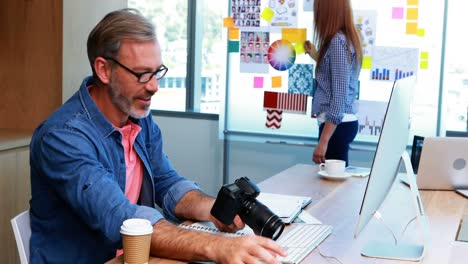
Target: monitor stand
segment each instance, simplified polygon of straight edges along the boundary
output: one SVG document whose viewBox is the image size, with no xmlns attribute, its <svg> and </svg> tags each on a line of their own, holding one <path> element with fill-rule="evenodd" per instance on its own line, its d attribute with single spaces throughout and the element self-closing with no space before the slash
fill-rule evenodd
<svg viewBox="0 0 468 264">
<path fill-rule="evenodd" d="M 427 219 L 424 213 L 423 207 L 416 180 L 408 153 L 405 151 L 401 154 L 400 165 L 402 160 L 405 167 L 408 183 L 411 191 L 412 201 L 413 199 L 416 215 L 416 220 L 420 225 L 423 237 L 422 245 L 398 243 L 398 244 L 387 242 L 373 241 L 369 241 L 367 245 L 363 249 L 361 253 L 364 256 L 368 257 L 415 261 L 419 261 L 423 259 L 426 247 L 429 242 L 429 228 Z"/>
</svg>

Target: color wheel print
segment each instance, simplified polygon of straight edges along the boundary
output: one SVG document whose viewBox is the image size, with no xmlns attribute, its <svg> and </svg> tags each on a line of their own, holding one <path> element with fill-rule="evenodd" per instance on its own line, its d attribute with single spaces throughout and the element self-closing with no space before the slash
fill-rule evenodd
<svg viewBox="0 0 468 264">
<path fill-rule="evenodd" d="M 268 53 L 268 60 L 271 66 L 275 69 L 279 71 L 283 71 L 288 69 L 294 64 L 296 56 L 295 50 L 293 46 L 289 41 L 285 40 L 278 40 L 273 42 L 269 48 Z"/>
</svg>

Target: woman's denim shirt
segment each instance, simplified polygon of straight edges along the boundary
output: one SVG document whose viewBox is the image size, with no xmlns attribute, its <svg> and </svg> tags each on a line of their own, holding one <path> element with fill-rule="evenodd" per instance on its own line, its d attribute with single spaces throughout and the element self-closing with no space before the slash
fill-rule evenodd
<svg viewBox="0 0 468 264">
<path fill-rule="evenodd" d="M 92 82 L 92 78 L 88 77 L 83 82 L 79 90 L 62 106 L 35 130 L 30 146 L 31 186 L 32 194 L 30 211 L 32 234 L 30 242 L 30 263 L 102 263 L 114 257 L 117 249 L 121 247 L 120 227 L 123 221 L 129 218 L 146 218 L 154 224 L 164 217 L 155 207 L 156 203 L 168 219 L 175 221 L 179 220 L 174 214 L 175 205 L 188 191 L 200 188 L 193 182 L 186 180 L 177 173 L 164 153 L 161 132 L 150 114 L 144 119 L 131 119 L 142 128 L 133 146 L 144 164 L 144 174 L 140 197 L 137 205 L 131 204 L 124 194 L 126 174 L 125 158 L 120 134 L 99 110 L 90 95 L 87 88 Z"/>
</svg>

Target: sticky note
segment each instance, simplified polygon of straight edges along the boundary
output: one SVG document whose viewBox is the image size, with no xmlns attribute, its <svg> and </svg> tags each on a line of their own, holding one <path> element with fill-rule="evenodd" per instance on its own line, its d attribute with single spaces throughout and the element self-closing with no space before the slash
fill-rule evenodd
<svg viewBox="0 0 468 264">
<path fill-rule="evenodd" d="M 363 59 L 362 65 L 362 69 L 371 69 L 372 63 L 372 57 L 370 56 L 364 56 Z"/>
<path fill-rule="evenodd" d="M 393 7 L 392 10 L 392 19 L 403 19 L 404 15 L 404 8 L 402 7 Z"/>
<path fill-rule="evenodd" d="M 427 60 L 429 55 L 429 52 L 421 52 L 420 56 L 421 60 Z"/>
<path fill-rule="evenodd" d="M 233 53 L 238 53 L 239 51 L 239 41 L 228 41 L 228 52 Z"/>
<path fill-rule="evenodd" d="M 418 5 L 418 0 L 407 0 L 407 5 Z"/>
<path fill-rule="evenodd" d="M 239 28 L 238 28 L 233 27 L 228 29 L 229 33 L 229 40 L 239 40 Z"/>
<path fill-rule="evenodd" d="M 303 43 L 298 43 L 294 45 L 293 44 L 296 54 L 297 55 L 306 53 L 305 52 L 304 43 L 302 42 Z"/>
<path fill-rule="evenodd" d="M 284 39 L 289 41 L 292 43 L 302 43 L 306 41 L 306 28 L 282 28 L 282 39 Z"/>
<path fill-rule="evenodd" d="M 254 88 L 263 88 L 263 86 L 264 78 L 262 77 L 254 77 Z"/>
<path fill-rule="evenodd" d="M 418 8 L 407 8 L 407 12 L 406 19 L 409 20 L 417 20 L 418 18 Z"/>
<path fill-rule="evenodd" d="M 423 69 L 428 69 L 428 61 L 420 61 L 420 68 Z"/>
<path fill-rule="evenodd" d="M 282 77 L 280 76 L 274 76 L 271 78 L 272 82 L 272 88 L 281 88 L 282 86 Z"/>
<path fill-rule="evenodd" d="M 425 35 L 425 29 L 423 28 L 418 28 L 416 35 L 420 37 L 424 37 Z"/>
<path fill-rule="evenodd" d="M 406 25 L 406 34 L 411 34 L 415 35 L 417 32 L 418 27 L 417 26 L 417 22 L 407 22 Z"/>
<path fill-rule="evenodd" d="M 233 27 L 234 25 L 234 19 L 232 17 L 228 17 L 223 19 L 223 23 L 224 27 L 229 28 Z"/>
<path fill-rule="evenodd" d="M 268 22 L 270 22 L 272 19 L 275 13 L 273 10 L 267 7 L 265 7 L 265 8 L 260 15 L 260 17 L 267 21 Z"/>
</svg>

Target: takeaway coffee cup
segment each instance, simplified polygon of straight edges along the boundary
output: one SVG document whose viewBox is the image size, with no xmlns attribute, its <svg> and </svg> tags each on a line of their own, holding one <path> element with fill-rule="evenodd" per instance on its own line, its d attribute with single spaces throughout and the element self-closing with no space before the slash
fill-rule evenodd
<svg viewBox="0 0 468 264">
<path fill-rule="evenodd" d="M 335 177 L 344 176 L 345 170 L 345 161 L 341 160 L 331 159 L 329 159 L 324 161 L 326 162 L 319 165 L 320 171 L 325 171 L 328 176 L 333 176 Z"/>
<path fill-rule="evenodd" d="M 145 219 L 133 218 L 124 221 L 121 227 L 120 231 L 122 236 L 124 255 L 124 264 L 141 264 L 148 263 L 149 259 L 150 246 L 151 242 L 151 236 L 153 229 L 151 222 Z"/>
</svg>

